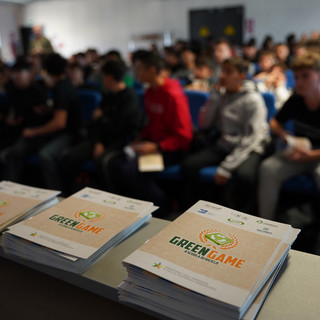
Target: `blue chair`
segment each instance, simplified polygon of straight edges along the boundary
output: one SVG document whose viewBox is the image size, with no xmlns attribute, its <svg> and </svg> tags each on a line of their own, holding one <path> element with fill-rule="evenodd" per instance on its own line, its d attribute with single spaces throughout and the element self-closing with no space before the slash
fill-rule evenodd
<svg viewBox="0 0 320 320">
<path fill-rule="evenodd" d="M 92 119 L 93 113 L 100 105 L 100 104 L 102 100 L 102 95 L 99 91 L 91 89 L 82 89 L 78 90 L 78 95 L 80 99 L 81 105 L 81 115 L 83 120 L 87 121 Z"/>
<path fill-rule="evenodd" d="M 289 89 L 293 89 L 295 86 L 295 80 L 293 71 L 289 69 L 288 68 L 285 72 L 287 83 L 286 82 L 286 87 Z"/>
<path fill-rule="evenodd" d="M 194 128 L 199 129 L 198 120 L 200 108 L 209 100 L 210 94 L 209 93 L 200 91 L 184 90 L 185 95 L 186 94 L 188 101 L 190 111 Z"/>
<path fill-rule="evenodd" d="M 277 112 L 277 110 L 275 104 L 275 97 L 273 93 L 269 92 L 264 92 L 263 94 L 262 92 L 263 99 L 264 97 L 265 104 L 267 108 L 267 122 L 269 123 L 271 118 L 275 116 Z"/>
<path fill-rule="evenodd" d="M 267 108 L 267 121 L 269 122 L 272 117 L 276 115 L 277 110 L 275 106 L 275 98 L 273 94 L 269 92 L 264 92 L 266 93 L 262 93 L 262 97 L 264 98 L 265 104 Z M 213 176 L 214 176 L 216 172 L 218 167 L 216 166 L 209 166 L 201 169 L 199 173 L 201 182 L 213 183 Z"/>
</svg>

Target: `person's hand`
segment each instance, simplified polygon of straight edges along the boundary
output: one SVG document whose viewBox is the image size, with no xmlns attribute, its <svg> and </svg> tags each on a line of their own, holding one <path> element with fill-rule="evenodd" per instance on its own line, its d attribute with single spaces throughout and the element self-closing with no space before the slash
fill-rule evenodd
<svg viewBox="0 0 320 320">
<path fill-rule="evenodd" d="M 105 151 L 104 145 L 101 143 L 99 142 L 94 145 L 93 154 L 93 158 L 96 159 Z"/>
<path fill-rule="evenodd" d="M 31 138 L 36 136 L 36 131 L 32 128 L 25 128 L 22 132 L 22 137 L 25 138 Z"/>
<path fill-rule="evenodd" d="M 101 117 L 103 113 L 101 108 L 98 108 L 94 110 L 93 115 L 93 119 L 95 120 Z"/>
<path fill-rule="evenodd" d="M 313 150 L 309 150 L 298 148 L 294 148 L 289 152 L 291 153 L 286 154 L 286 158 L 290 161 L 295 162 L 307 162 L 314 161 L 315 159 L 313 152 Z"/>
<path fill-rule="evenodd" d="M 214 180 L 217 185 L 224 185 L 228 183 L 229 179 L 229 178 L 220 174 L 216 173 L 214 176 Z"/>
<path fill-rule="evenodd" d="M 147 141 L 143 141 L 141 142 L 140 142 L 132 144 L 132 147 L 134 151 L 138 154 L 143 155 L 155 153 L 159 151 L 158 149 L 158 145 L 156 143 Z"/>
</svg>

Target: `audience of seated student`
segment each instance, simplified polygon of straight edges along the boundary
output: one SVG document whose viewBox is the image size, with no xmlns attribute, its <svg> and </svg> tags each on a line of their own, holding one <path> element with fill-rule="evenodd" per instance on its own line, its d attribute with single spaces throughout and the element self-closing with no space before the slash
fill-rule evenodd
<svg viewBox="0 0 320 320">
<path fill-rule="evenodd" d="M 282 106 L 291 95 L 291 90 L 287 88 L 287 80 L 285 70 L 286 72 L 286 66 L 280 63 L 275 63 L 272 67 L 270 72 L 266 74 L 264 81 L 258 81 L 257 86 L 260 92 L 269 92 L 274 94 L 275 100 L 275 105 L 277 109 L 280 109 Z"/>
<path fill-rule="evenodd" d="M 103 188 L 110 188 L 106 175 L 103 168 L 107 166 L 107 163 L 111 156 L 115 154 L 123 148 L 129 140 L 133 140 L 141 129 L 143 122 L 143 114 L 137 97 L 133 89 L 127 87 L 124 80 L 126 70 L 124 65 L 119 61 L 107 61 L 102 69 L 104 80 L 104 85 L 108 92 L 103 95 L 103 99 L 100 108 L 95 111 L 94 118 L 88 127 L 88 137 L 69 149 L 63 157 L 63 162 L 66 180 L 67 189 L 64 193 L 71 194 L 76 174 L 80 171 L 80 167 L 85 161 L 93 159 L 95 162 L 95 168 L 97 172 L 97 183 Z"/>
<path fill-rule="evenodd" d="M 202 108 L 199 121 L 206 138 L 204 146 L 184 159 L 181 165 L 182 183 L 184 203 L 184 209 L 203 197 L 203 189 L 200 181 L 199 172 L 201 168 L 209 166 L 219 166 L 212 180 L 220 190 L 221 197 L 215 200 L 228 206 L 235 207 L 246 212 L 252 213 L 254 206 L 256 180 L 258 168 L 264 151 L 264 145 L 269 138 L 268 127 L 266 120 L 267 111 L 261 94 L 257 90 L 255 84 L 251 81 L 245 81 L 248 63 L 239 57 L 235 57 L 225 60 L 222 64 L 222 70 L 219 83 L 221 88 L 212 92 L 211 100 Z M 225 203 L 226 194 L 230 186 L 235 187 L 231 194 Z M 233 184 L 227 184 L 232 176 Z M 219 194 L 218 190 L 213 194 Z"/>
<path fill-rule="evenodd" d="M 11 69 L 13 85 L 7 93 L 7 104 L 8 108 L 4 112 L 2 121 L 0 123 L 0 134 L 1 138 L 0 143 L 0 150 L 1 150 L 15 142 L 21 135 L 23 129 L 27 127 L 40 125 L 49 120 L 50 114 L 49 110 L 45 107 L 47 99 L 46 92 L 43 88 L 33 81 L 32 65 L 23 59 L 18 59 Z"/>
<path fill-rule="evenodd" d="M 63 184 L 60 165 L 60 158 L 63 150 L 69 146 L 74 142 L 81 127 L 80 106 L 76 90 L 67 78 L 66 71 L 67 61 L 58 54 L 52 52 L 47 58 L 44 67 L 48 74 L 52 88 L 52 96 L 53 100 L 52 113 L 52 117 L 49 121 L 45 122 L 28 123 L 22 130 L 21 138 L 12 145 L 2 151 L 0 157 L 4 164 L 4 178 L 8 180 L 17 181 L 21 180 L 24 165 L 28 156 L 37 153 L 41 172 L 45 187 L 52 189 L 62 190 Z M 38 112 L 42 112 L 41 108 Z"/>
<path fill-rule="evenodd" d="M 146 91 L 144 99 L 144 106 L 148 121 L 146 125 L 142 130 L 139 139 L 130 144 L 133 154 L 128 156 L 124 155 L 113 161 L 109 169 L 115 191 L 121 194 L 154 202 L 160 209 L 157 214 L 168 213 L 168 200 L 163 189 L 158 185 L 156 181 L 146 173 L 139 172 L 138 165 L 138 156 L 151 154 L 160 152 L 163 156 L 165 166 L 178 163 L 180 162 L 184 154 L 188 149 L 192 140 L 193 134 L 192 122 L 187 99 L 179 83 L 176 79 L 165 78 L 161 73 L 162 63 L 159 57 L 148 51 L 140 50 L 133 54 L 133 66 L 137 76 L 141 83 L 146 83 L 150 86 Z"/>
<path fill-rule="evenodd" d="M 47 124 L 39 125 L 25 124 L 25 127 L 20 125 L 17 131 L 21 130 L 21 137 L 18 133 L 17 143 L 12 142 L 1 154 L 5 165 L 8 165 L 7 177 L 17 181 L 21 180 L 23 165 L 29 154 L 38 154 L 44 178 L 48 187 L 65 190 L 65 182 L 60 179 L 66 173 L 61 171 L 61 164 L 65 164 L 62 168 L 68 167 L 67 157 L 61 159 L 65 151 L 75 140 L 80 126 L 78 113 L 79 109 L 75 90 L 68 80 L 65 73 L 57 74 L 54 70 L 46 78 L 46 72 L 42 72 L 42 54 L 35 54 L 30 56 L 28 61 L 32 64 L 32 87 L 34 80 L 43 85 L 50 84 L 57 88 L 52 90 L 54 105 L 51 109 L 52 114 L 43 112 L 48 109 L 29 106 L 24 107 L 25 115 L 30 108 L 30 115 L 35 114 L 35 119 L 42 120 Z M 260 90 L 274 92 L 277 107 L 281 106 L 283 102 L 290 93 L 285 90 L 282 67 L 277 60 L 285 61 L 278 49 L 285 48 L 283 44 L 275 46 L 270 36 L 265 38 L 264 43 L 258 48 L 252 38 L 245 44 L 242 52 L 233 50 L 227 40 L 221 39 L 215 41 L 209 39 L 210 48 L 209 60 L 212 65 L 208 66 L 207 62 L 202 59 L 205 55 L 205 49 L 200 52 L 199 47 L 196 52 L 198 57 L 194 66 L 194 58 L 187 49 L 193 47 L 191 42 L 179 40 L 169 48 L 165 48 L 156 54 L 158 57 L 163 55 L 166 62 L 166 74 L 172 78 L 179 76 L 179 73 L 193 69 L 194 80 L 190 88 L 204 90 L 213 90 L 213 97 L 218 96 L 217 105 L 221 98 L 228 99 L 231 94 L 218 90 L 220 85 L 218 81 L 221 67 L 225 60 L 237 55 L 242 55 L 249 63 L 255 63 L 258 56 L 266 50 L 270 53 L 268 66 L 260 68 L 264 72 L 257 77 L 261 79 L 257 84 Z M 155 114 L 157 114 L 156 123 L 163 117 L 156 113 L 160 111 L 164 97 L 173 94 L 175 98 L 169 99 L 169 105 L 174 104 L 183 105 L 182 110 L 185 110 L 185 99 L 181 95 L 181 88 L 172 84 L 171 80 L 167 79 L 162 69 L 155 76 L 154 71 L 159 69 L 157 61 L 156 66 L 145 65 L 146 74 L 138 73 L 140 79 L 145 79 L 147 73 L 147 81 L 151 87 L 147 91 L 145 103 L 147 110 L 146 114 L 151 115 L 149 129 L 142 130 L 142 141 L 148 141 L 148 143 L 132 144 L 137 154 L 149 151 L 140 151 L 139 147 L 154 150 L 153 147 L 160 145 L 160 150 L 164 155 L 166 164 L 177 163 L 182 159 L 188 149 L 190 132 L 186 119 L 190 116 L 183 113 L 176 116 L 176 108 L 165 108 L 165 118 L 170 110 L 175 110 L 172 122 L 165 123 L 165 131 L 160 131 L 152 125 L 155 120 Z M 93 151 L 97 135 L 108 136 L 104 131 L 98 132 L 102 126 L 106 131 L 108 127 L 102 120 L 113 116 L 107 100 L 113 101 L 117 95 L 103 85 L 105 76 L 101 70 L 108 60 L 123 61 L 120 52 L 116 50 L 111 50 L 105 54 L 100 56 L 95 49 L 88 49 L 73 56 L 70 60 L 70 65 L 74 66 L 71 62 L 78 62 L 84 71 L 84 82 L 80 81 L 80 87 L 88 85 L 89 80 L 96 80 L 98 86 L 105 91 L 102 107 L 104 111 L 101 120 L 94 120 L 93 130 L 88 131 L 92 134 L 84 143 L 91 145 L 87 150 L 88 159 L 94 155 Z M 121 183 L 116 185 L 118 192 L 154 201 L 157 205 L 163 203 L 166 207 L 165 193 L 148 174 L 142 174 L 138 172 L 136 160 L 129 161 L 121 157 L 114 163 L 117 170 L 111 171 L 113 178 Z M 234 184 L 230 183 L 219 189 L 227 190 L 229 186 L 252 186 L 255 182 L 253 178 L 255 174 L 257 165 L 261 159 L 260 150 L 257 154 L 253 153 L 237 167 L 232 172 L 233 181 L 239 181 Z M 285 41 L 290 50 L 290 55 L 286 59 L 286 64 L 294 57 L 302 55 L 306 52 L 320 52 L 319 34 L 315 31 L 311 36 L 305 35 L 304 40 L 297 43 L 294 35 L 288 35 Z M 9 91 L 12 86 L 11 71 L 6 65 L 0 63 L 0 91 L 5 92 L 9 95 Z M 233 201 L 228 203 L 237 209 L 251 212 L 252 204 L 248 197 L 243 197 L 243 203 Z M 1 131 L 7 125 L 5 118 L 12 114 L 6 110 L 0 111 Z M 162 140 L 166 138 L 180 141 L 182 143 L 173 144 L 178 147 L 172 151 Z M 14 94 L 20 101 L 24 100 L 28 103 L 33 101 L 37 94 L 23 98 L 24 94 Z M 96 166 L 99 170 L 103 167 L 100 176 L 107 180 L 109 172 L 96 160 Z M 125 82 L 127 87 L 132 85 L 133 74 L 128 71 L 125 77 Z M 0 144 L 7 145 L 6 138 L 14 139 L 15 135 L 2 134 Z M 81 165 L 80 156 L 78 164 L 70 170 L 70 175 L 74 176 L 76 170 Z M 53 150 L 51 156 L 44 157 L 44 151 L 51 146 Z M 121 128 L 120 120 L 114 120 L 114 126 Z M 110 179 L 103 185 L 106 189 L 111 186 Z M 162 101 L 159 105 L 153 100 L 155 96 Z M 54 140 L 58 143 L 60 136 L 62 141 L 61 145 L 53 145 Z M 45 164 L 45 159 L 51 159 L 50 166 Z M 51 69 L 52 70 L 60 69 L 59 63 Z M 126 173 L 133 179 L 125 181 Z M 246 77 L 250 79 L 254 72 L 249 72 Z M 256 161 L 252 167 L 246 161 Z M 186 59 L 184 65 L 181 60 L 185 53 Z M 286 114 L 279 113 L 280 121 Z M 103 139 L 102 143 L 107 149 L 107 142 Z M 239 187 L 240 191 L 244 191 L 247 187 Z M 252 88 L 251 96 L 257 95 Z M 135 67 L 137 64 L 137 54 L 135 54 Z M 221 128 L 225 129 L 220 119 L 219 121 Z M 145 186 L 139 189 L 134 184 Z M 296 94 L 284 104 L 287 105 Z M 155 79 L 161 80 L 158 86 Z M 247 89 L 247 83 L 242 87 Z M 246 126 L 246 120 L 241 125 Z M 228 148 L 227 152 L 234 152 Z M 132 115 L 132 120 L 137 118 Z M 183 137 L 183 132 L 188 134 Z M 275 184 L 275 190 L 279 186 Z M 172 90 L 172 86 L 177 89 Z M 220 166 L 218 172 L 221 172 Z M 153 74 L 154 78 L 149 74 Z M 206 149 L 206 145 L 202 148 Z"/>
<path fill-rule="evenodd" d="M 308 52 L 295 58 L 292 64 L 292 68 L 295 74 L 296 85 L 295 86 L 295 92 L 271 121 L 270 123 L 273 134 L 277 136 L 284 142 L 288 142 L 288 137 L 292 134 L 285 130 L 284 126 L 287 120 L 294 120 L 294 125 L 295 135 L 309 138 L 312 144 L 311 150 L 302 147 L 296 146 L 291 149 L 287 152 L 279 151 L 263 161 L 260 168 L 259 187 L 259 213 L 261 217 L 271 219 L 276 219 L 277 207 L 279 194 L 282 183 L 289 178 L 295 176 L 308 172 L 312 173 L 319 190 L 320 186 L 320 54 L 312 52 Z"/>
</svg>

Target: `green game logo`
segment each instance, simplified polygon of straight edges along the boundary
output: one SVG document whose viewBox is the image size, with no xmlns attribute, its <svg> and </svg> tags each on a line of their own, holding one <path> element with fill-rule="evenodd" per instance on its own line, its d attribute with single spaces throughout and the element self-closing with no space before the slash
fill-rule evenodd
<svg viewBox="0 0 320 320">
<path fill-rule="evenodd" d="M 213 233 L 209 234 L 206 234 L 205 237 L 209 240 L 220 246 L 232 243 L 233 241 L 233 239 L 227 237 L 220 233 Z"/>
<path fill-rule="evenodd" d="M 85 218 L 89 220 L 96 219 L 102 216 L 100 215 L 102 214 L 97 213 L 93 211 L 83 211 L 85 212 L 80 212 L 80 215 Z"/>
<path fill-rule="evenodd" d="M 0 200 L 0 206 L 6 205 L 8 203 L 6 201 L 2 200 Z"/>
</svg>

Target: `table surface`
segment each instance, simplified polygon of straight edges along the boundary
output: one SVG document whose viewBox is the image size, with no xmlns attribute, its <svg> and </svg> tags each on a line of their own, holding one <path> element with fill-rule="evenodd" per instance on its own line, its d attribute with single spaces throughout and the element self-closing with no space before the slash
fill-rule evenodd
<svg viewBox="0 0 320 320">
<path fill-rule="evenodd" d="M 0 290 L 0 308 L 3 319 L 38 319 L 55 320 L 75 318 L 95 320 L 107 316 L 111 320 L 115 315 L 120 319 L 153 319 L 150 313 L 146 314 L 123 305 L 117 302 L 117 287 L 126 276 L 126 270 L 121 263 L 123 259 L 171 222 L 169 221 L 155 218 L 151 218 L 145 225 L 124 241 L 105 255 L 83 274 L 79 275 L 16 259 L 6 256 L 0 245 L 0 282 L 2 290 Z M 319 289 L 320 285 L 320 257 L 298 251 L 291 250 L 286 264 L 268 295 L 257 317 L 258 320 L 282 319 L 320 319 Z"/>
</svg>

